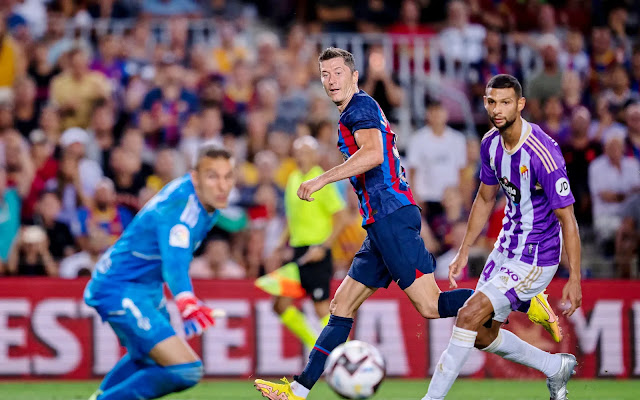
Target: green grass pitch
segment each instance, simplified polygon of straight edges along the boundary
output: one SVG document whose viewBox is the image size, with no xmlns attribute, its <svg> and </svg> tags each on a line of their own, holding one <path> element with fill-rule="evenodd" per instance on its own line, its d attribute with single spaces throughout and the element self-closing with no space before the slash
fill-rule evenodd
<svg viewBox="0 0 640 400">
<path fill-rule="evenodd" d="M 524 381 L 472 380 L 457 380 L 446 400 L 535 400 L 548 399 L 548 393 L 544 381 Z M 86 400 L 98 385 L 99 381 L 63 382 L 54 382 L 15 381 L 0 383 L 0 400 Z M 640 380 L 576 380 L 569 383 L 570 400 L 636 400 L 640 398 Z M 194 388 L 185 392 L 165 397 L 168 400 L 229 400 L 233 399 L 244 400 L 263 399 L 254 389 L 251 381 L 224 381 L 206 380 Z M 418 400 L 425 396 L 428 380 L 407 380 L 387 379 L 382 385 L 374 400 Z M 313 390 L 307 400 L 335 400 L 339 399 L 322 381 Z"/>
</svg>

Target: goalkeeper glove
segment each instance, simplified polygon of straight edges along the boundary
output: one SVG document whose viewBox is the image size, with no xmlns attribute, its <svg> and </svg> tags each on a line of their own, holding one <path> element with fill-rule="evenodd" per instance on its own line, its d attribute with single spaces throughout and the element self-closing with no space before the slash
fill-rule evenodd
<svg viewBox="0 0 640 400">
<path fill-rule="evenodd" d="M 186 337 L 190 338 L 197 335 L 201 335 L 204 331 L 215 324 L 215 318 L 218 313 L 206 306 L 190 292 L 182 292 L 175 297 L 176 304 L 183 320 L 184 329 Z"/>
</svg>

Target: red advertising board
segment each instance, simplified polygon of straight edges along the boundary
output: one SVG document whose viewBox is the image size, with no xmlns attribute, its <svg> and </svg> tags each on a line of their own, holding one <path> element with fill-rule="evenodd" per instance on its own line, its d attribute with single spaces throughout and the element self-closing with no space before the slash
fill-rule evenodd
<svg viewBox="0 0 640 400">
<path fill-rule="evenodd" d="M 0 282 L 0 378 L 23 378 L 82 379 L 103 376 L 123 353 L 114 334 L 81 299 L 86 280 L 29 279 L 3 278 Z M 306 358 L 301 343 L 282 328 L 276 315 L 272 312 L 269 297 L 255 288 L 251 281 L 199 281 L 195 283 L 197 294 L 209 304 L 227 310 L 228 318 L 219 320 L 216 326 L 190 342 L 203 359 L 206 375 L 212 377 L 282 376 L 299 372 Z M 613 377 L 624 378 L 640 376 L 640 281 L 584 281 L 583 286 L 583 307 L 569 319 L 561 317 L 565 338 L 560 344 L 554 343 L 546 332 L 528 321 L 525 315 L 513 313 L 506 327 L 537 347 L 554 352 L 573 352 L 580 362 L 577 374 L 581 377 Z M 375 344 L 386 358 L 389 376 L 422 377 L 430 375 L 450 336 L 453 319 L 427 320 L 421 318 L 401 291 L 393 285 L 389 290 L 380 290 L 360 308 L 351 337 Z M 489 354 L 475 350 L 461 373 L 466 376 L 506 378 L 540 377 L 539 373 Z M 548 291 L 553 306 L 558 310 L 563 281 L 554 281 Z M 174 326 L 181 326 L 175 308 L 171 302 L 169 308 Z M 308 300 L 300 303 L 307 315 L 313 315 L 313 306 Z"/>
</svg>

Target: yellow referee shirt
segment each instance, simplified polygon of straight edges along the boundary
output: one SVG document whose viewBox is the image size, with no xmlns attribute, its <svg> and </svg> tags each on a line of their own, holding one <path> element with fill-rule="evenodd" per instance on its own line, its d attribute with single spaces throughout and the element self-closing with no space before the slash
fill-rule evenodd
<svg viewBox="0 0 640 400">
<path fill-rule="evenodd" d="M 289 177 L 285 191 L 285 209 L 290 235 L 290 246 L 296 247 L 320 245 L 331 235 L 333 227 L 333 214 L 345 208 L 345 202 L 339 193 L 335 184 L 329 184 L 311 196 L 316 200 L 309 202 L 299 199 L 297 195 L 297 190 L 302 182 L 317 177 L 324 172 L 321 167 L 315 166 L 305 175 L 298 169 L 292 172 Z"/>
</svg>

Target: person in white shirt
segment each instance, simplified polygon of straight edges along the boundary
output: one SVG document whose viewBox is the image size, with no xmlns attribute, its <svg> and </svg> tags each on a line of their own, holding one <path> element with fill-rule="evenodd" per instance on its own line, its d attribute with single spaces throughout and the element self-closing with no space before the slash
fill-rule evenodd
<svg viewBox="0 0 640 400">
<path fill-rule="evenodd" d="M 428 124 L 416 132 L 409 140 L 407 148 L 407 161 L 409 169 L 409 181 L 416 199 L 426 211 L 429 218 L 442 211 L 441 203 L 445 188 L 452 186 L 458 188 L 460 181 L 460 174 L 466 163 L 466 138 L 462 133 L 447 126 L 448 112 L 438 100 L 431 100 L 427 106 L 426 115 Z"/>
<path fill-rule="evenodd" d="M 593 218 L 595 230 L 600 241 L 612 240 L 621 223 L 621 215 L 623 202 L 633 193 L 640 191 L 640 162 L 632 157 L 624 157 L 624 149 L 625 133 L 623 129 L 609 131 L 603 138 L 604 154 L 595 159 L 589 166 L 589 186 L 591 190 Z"/>
</svg>

